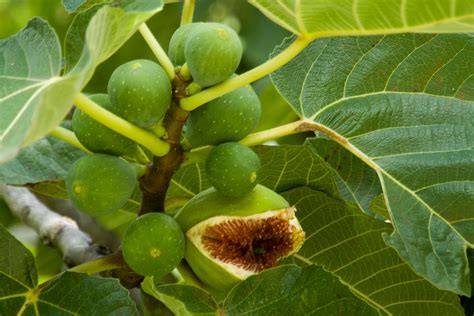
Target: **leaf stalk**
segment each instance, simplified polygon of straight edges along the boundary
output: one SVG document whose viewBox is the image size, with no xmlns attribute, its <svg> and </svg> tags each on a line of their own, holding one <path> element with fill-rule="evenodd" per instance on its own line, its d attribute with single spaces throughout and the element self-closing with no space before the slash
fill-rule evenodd
<svg viewBox="0 0 474 316">
<path fill-rule="evenodd" d="M 164 69 L 168 76 L 171 81 L 175 78 L 175 68 L 173 64 L 157 40 L 154 36 L 151 31 L 145 23 L 142 23 L 138 29 L 144 39 L 161 65 Z"/>
<path fill-rule="evenodd" d="M 191 111 L 208 102 L 236 89 L 244 86 L 264 77 L 269 74 L 278 69 L 290 61 L 304 49 L 311 41 L 306 38 L 299 37 L 289 46 L 279 54 L 259 66 L 210 88 L 204 90 L 198 93 L 180 100 L 180 105 L 184 110 Z"/>
<path fill-rule="evenodd" d="M 151 151 L 156 156 L 160 157 L 166 155 L 170 149 L 170 145 L 166 142 L 160 139 L 151 133 L 134 125 L 122 118 L 108 111 L 88 98 L 85 94 L 81 94 L 75 98 L 74 102 L 78 108 L 95 120 L 107 127 L 145 147 Z"/>
</svg>

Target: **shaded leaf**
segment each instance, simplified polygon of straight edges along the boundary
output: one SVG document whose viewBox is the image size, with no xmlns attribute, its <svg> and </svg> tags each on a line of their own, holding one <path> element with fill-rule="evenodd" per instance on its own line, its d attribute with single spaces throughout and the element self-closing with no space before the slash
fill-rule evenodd
<svg viewBox="0 0 474 316">
<path fill-rule="evenodd" d="M 37 287 L 38 281 L 36 264 L 33 255 L 1 225 L 0 226 L 0 274 L 0 315 L 32 314 L 37 315 L 76 314 L 91 315 L 112 315 L 117 314 L 138 315 L 134 302 L 130 299 L 128 291 L 119 284 L 118 280 L 99 278 L 77 273 L 66 272 L 43 287 Z"/>
<path fill-rule="evenodd" d="M 294 266 L 280 266 L 250 277 L 233 288 L 224 302 L 224 309 L 227 315 L 240 315 L 244 314 L 259 315 L 306 315 L 310 313 L 317 315 L 377 315 L 376 310 L 357 298 L 347 287 L 341 284 L 337 278 L 320 267 L 312 266 L 301 268 Z"/>
<path fill-rule="evenodd" d="M 37 308 L 40 314 L 47 315 L 62 313 L 85 315 L 139 315 L 134 302 L 131 299 L 127 290 L 120 285 L 118 280 L 101 278 L 89 276 L 85 274 L 66 272 L 58 278 L 49 283 L 47 287 L 41 290 L 37 304 Z"/>
<path fill-rule="evenodd" d="M 406 1 L 400 0 L 383 1 L 363 0 L 295 0 L 280 1 L 268 0 L 248 0 L 274 22 L 295 34 L 317 37 L 322 36 L 347 35 L 365 35 L 410 32 L 474 32 L 474 6 L 470 0 L 448 0 L 440 1 L 410 0 Z"/>
<path fill-rule="evenodd" d="M 467 34 L 435 35 L 420 34 L 393 35 L 350 38 L 330 38 L 315 41 L 295 59 L 272 75 L 276 86 L 302 118 L 314 122 L 314 128 L 323 132 L 362 160 L 378 173 L 395 230 L 391 236 L 386 235 L 386 242 L 393 246 L 415 271 L 441 288 L 465 295 L 470 294 L 469 271 L 465 249 L 474 245 L 472 214 L 474 210 L 474 83 L 474 36 Z"/>
<path fill-rule="evenodd" d="M 2 254 L 0 257 L 0 315 L 15 315 L 21 309 L 25 302 L 25 296 L 29 290 L 36 286 L 38 280 L 36 266 L 32 253 L 28 250 L 0 224 L 0 253 Z"/>
<path fill-rule="evenodd" d="M 390 219 L 390 215 L 387 209 L 387 208 L 383 194 L 379 194 L 370 204 L 370 209 L 373 213 L 378 214 L 384 218 L 386 219 Z"/>
<path fill-rule="evenodd" d="M 60 140 L 53 137 L 46 137 L 21 150 L 19 155 L 12 160 L 6 163 L 0 165 L 0 182 L 15 185 L 22 185 L 30 183 L 36 183 L 44 181 L 48 181 L 64 179 L 67 171 L 74 162 L 85 155 L 82 151 Z M 53 189 L 53 183 L 50 183 L 49 190 Z"/>
<path fill-rule="evenodd" d="M 380 183 L 376 172 L 347 150 L 332 140 L 324 138 L 315 138 L 307 140 L 306 144 L 318 155 L 324 159 L 329 165 L 338 181 L 339 190 L 345 199 L 357 203 L 360 209 L 369 214 L 373 214 L 369 207 L 371 202 L 381 191 Z"/>
<path fill-rule="evenodd" d="M 301 250 L 293 257 L 296 263 L 305 265 L 310 264 L 322 265 L 325 269 L 340 278 L 341 282 L 349 287 L 352 292 L 359 298 L 375 308 L 382 314 L 393 315 L 462 315 L 458 296 L 450 292 L 439 290 L 422 277 L 413 272 L 409 265 L 402 260 L 394 249 L 384 243 L 381 233 L 390 233 L 393 229 L 391 225 L 361 213 L 358 209 L 324 194 L 307 188 L 300 188 L 283 193 L 286 199 L 297 208 L 297 215 L 306 234 L 306 240 Z"/>
</svg>

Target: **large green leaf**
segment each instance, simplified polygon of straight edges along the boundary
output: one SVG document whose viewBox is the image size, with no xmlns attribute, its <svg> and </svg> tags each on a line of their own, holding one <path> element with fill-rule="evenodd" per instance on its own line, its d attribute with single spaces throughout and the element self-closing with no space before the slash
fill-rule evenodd
<svg viewBox="0 0 474 316">
<path fill-rule="evenodd" d="M 241 315 L 249 313 L 253 315 L 306 315 L 310 313 L 317 315 L 377 315 L 376 311 L 370 306 L 366 304 L 351 293 L 347 287 L 341 284 L 337 278 L 320 267 L 312 266 L 301 268 L 287 265 L 265 271 L 257 275 L 250 277 L 233 288 L 223 305 L 228 315 Z"/>
<path fill-rule="evenodd" d="M 268 17 L 276 23 L 295 34 L 312 37 L 343 35 L 366 35 L 411 32 L 465 32 L 474 31 L 474 3 L 470 0 L 336 0 L 285 0 L 281 1 L 267 0 L 248 0 L 258 8 Z"/>
<path fill-rule="evenodd" d="M 379 175 L 395 230 L 390 237 L 385 233 L 386 242 L 395 248 L 414 270 L 441 288 L 461 294 L 470 295 L 469 272 L 465 249 L 473 246 L 474 172 L 474 36 L 466 34 L 436 35 L 403 34 L 352 38 L 329 38 L 314 42 L 295 59 L 271 76 L 278 89 L 300 115 L 316 129 L 323 132 L 373 168 Z"/>
<path fill-rule="evenodd" d="M 328 271 L 339 277 L 342 283 L 348 286 L 355 295 L 368 304 L 378 309 L 381 314 L 396 315 L 462 315 L 462 310 L 460 306 L 458 296 L 452 293 L 438 289 L 412 271 L 408 264 L 401 259 L 395 250 L 384 243 L 381 233 L 389 233 L 392 229 L 391 225 L 375 219 L 360 212 L 356 207 L 352 207 L 343 202 L 332 198 L 322 193 L 306 188 L 299 188 L 287 192 L 283 194 L 298 210 L 297 214 L 301 224 L 306 233 L 306 241 L 299 253 L 294 256 L 294 262 L 301 264 L 316 264 L 321 265 Z"/>
<path fill-rule="evenodd" d="M 68 314 L 97 315 L 110 315 L 115 314 L 138 315 L 134 302 L 130 299 L 128 291 L 119 284 L 118 280 L 99 278 L 81 274 L 67 272 L 52 281 L 44 286 L 38 287 L 37 268 L 32 254 L 0 224 L 0 283 L 0 315 L 60 315 Z"/>
<path fill-rule="evenodd" d="M 29 144 L 43 136 L 57 125 L 67 113 L 75 95 L 80 89 L 81 81 L 79 76 L 60 77 L 61 55 L 58 39 L 53 29 L 43 20 L 36 18 L 29 22 L 25 28 L 15 35 L 0 42 L 0 163 L 15 156 L 21 146 Z"/>
<path fill-rule="evenodd" d="M 60 77 L 61 56 L 60 47 L 56 34 L 45 21 L 38 19 L 33 19 L 26 28 L 15 35 L 0 42 L 0 121 L 0 163 L 13 158 L 21 147 L 29 144 L 43 137 L 59 124 L 71 108 L 74 99 L 92 76 L 96 67 L 121 47 L 134 33 L 140 24 L 162 9 L 163 3 L 159 0 L 151 1 L 127 1 L 123 7 L 117 6 L 104 6 L 96 13 L 87 26 L 85 34 L 85 45 L 78 62 L 73 70 Z"/>
<path fill-rule="evenodd" d="M 233 288 L 224 301 L 219 304 L 204 290 L 191 286 L 180 284 L 171 284 L 165 285 L 155 284 L 148 280 L 143 283 L 142 287 L 146 292 L 162 302 L 177 315 L 244 315 L 248 314 L 255 315 L 305 315 L 309 314 L 326 315 L 377 315 L 376 310 L 362 301 L 335 277 L 320 267 L 310 266 L 302 268 L 292 265 L 287 265 L 268 270 L 250 277 Z"/>
</svg>

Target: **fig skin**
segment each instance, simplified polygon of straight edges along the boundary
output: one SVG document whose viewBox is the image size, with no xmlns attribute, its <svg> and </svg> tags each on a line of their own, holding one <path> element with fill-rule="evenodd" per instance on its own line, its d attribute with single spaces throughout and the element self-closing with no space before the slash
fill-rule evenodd
<svg viewBox="0 0 474 316">
<path fill-rule="evenodd" d="M 179 66 L 183 65 L 186 61 L 184 52 L 187 39 L 188 39 L 189 35 L 195 27 L 199 27 L 199 26 L 204 23 L 200 22 L 185 24 L 179 27 L 173 34 L 169 42 L 168 55 L 170 59 L 175 66 Z"/>
<path fill-rule="evenodd" d="M 138 150 L 137 144 L 126 137 L 112 130 L 93 119 L 83 112 L 78 108 L 75 108 L 72 120 L 72 128 L 80 143 L 93 152 L 109 154 L 119 156 L 123 156 L 134 157 Z M 113 111 L 108 95 L 104 94 L 96 94 L 88 97 L 93 101 L 102 107 L 110 111 Z"/>
<path fill-rule="evenodd" d="M 261 114 L 261 104 L 257 95 L 250 85 L 235 90 L 203 105 L 190 113 L 186 126 L 186 138 L 193 148 L 208 145 L 217 145 L 224 142 L 233 142 L 238 141 L 250 134 L 260 122 Z"/>
<path fill-rule="evenodd" d="M 108 92 L 112 106 L 112 112 L 132 123 L 146 129 L 150 128 L 157 124 L 162 119 L 170 105 L 172 92 L 170 80 L 162 67 L 156 63 L 152 61 L 144 59 L 140 59 L 125 63 L 117 68 L 112 74 L 108 83 Z"/>
<path fill-rule="evenodd" d="M 185 237 L 179 225 L 171 216 L 161 213 L 150 213 L 141 216 L 130 224 L 125 231 L 122 246 L 122 252 L 125 260 L 132 270 L 141 275 L 146 276 L 154 276 L 158 278 L 162 277 L 173 270 L 184 257 L 185 247 Z"/>
<path fill-rule="evenodd" d="M 83 157 L 74 163 L 68 171 L 65 179 L 68 195 L 74 205 L 82 212 L 95 216 L 114 212 L 121 208 L 131 196 L 137 184 L 136 176 L 136 172 L 133 166 L 124 160 L 117 157 L 103 154 L 95 154 Z"/>
<path fill-rule="evenodd" d="M 284 198 L 277 193 L 261 185 L 257 185 L 251 192 L 241 197 L 227 197 L 217 192 L 215 188 L 210 188 L 198 194 L 191 199 L 186 204 L 174 217 L 185 233 L 195 225 L 212 217 L 219 216 L 248 216 L 265 212 L 270 210 L 274 210 L 288 208 L 290 205 Z"/>
<path fill-rule="evenodd" d="M 198 23 L 194 27 L 187 36 L 184 47 L 185 60 L 194 82 L 203 88 L 215 85 L 229 78 L 236 70 L 240 62 L 243 51 L 242 45 L 238 36 L 234 30 L 227 26 L 219 23 Z"/>
<path fill-rule="evenodd" d="M 206 160 L 206 173 L 210 182 L 217 191 L 225 196 L 234 197 L 241 197 L 248 193 L 257 185 L 261 169 L 261 163 L 259 157 L 251 149 L 244 145 L 233 142 L 229 142 L 214 147 L 209 154 Z"/>
</svg>

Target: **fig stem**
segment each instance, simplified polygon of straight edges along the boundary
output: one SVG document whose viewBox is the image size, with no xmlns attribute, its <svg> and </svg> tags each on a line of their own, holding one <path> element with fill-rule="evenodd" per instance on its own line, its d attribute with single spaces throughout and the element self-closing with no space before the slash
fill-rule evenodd
<svg viewBox="0 0 474 316">
<path fill-rule="evenodd" d="M 144 39 L 161 65 L 164 69 L 168 76 L 171 81 L 175 78 L 175 68 L 173 64 L 157 40 L 154 36 L 151 31 L 145 23 L 142 23 L 138 29 Z"/>
<path fill-rule="evenodd" d="M 67 129 L 60 126 L 57 126 L 55 129 L 50 132 L 50 135 L 56 138 L 60 139 L 81 150 L 89 154 L 93 153 L 89 150 L 81 144 L 73 132 Z"/>
<path fill-rule="evenodd" d="M 192 23 L 194 12 L 195 4 L 195 0 L 184 0 L 183 8 L 182 13 L 180 25 L 182 25 Z"/>
<path fill-rule="evenodd" d="M 91 100 L 88 97 L 81 93 L 74 101 L 75 105 L 92 118 L 105 126 L 147 148 L 156 156 L 160 157 L 166 155 L 170 149 L 170 145 L 166 142 L 158 138 L 151 133 L 134 125 L 122 118 L 108 111 Z"/>
<path fill-rule="evenodd" d="M 279 54 L 259 66 L 210 88 L 204 90 L 194 95 L 180 99 L 180 105 L 184 110 L 191 111 L 208 102 L 236 89 L 244 86 L 257 80 L 262 78 L 283 66 L 290 61 L 304 49 L 311 41 L 310 39 L 303 37 L 299 37 Z"/>
<path fill-rule="evenodd" d="M 84 263 L 74 267 L 68 270 L 68 271 L 72 272 L 92 274 L 100 273 L 101 272 L 125 267 L 126 265 L 121 255 L 117 254 L 114 254 L 98 258 Z"/>
<path fill-rule="evenodd" d="M 180 73 L 184 80 L 185 79 L 187 81 L 191 80 L 192 77 L 187 63 L 186 63 L 182 65 L 179 70 Z"/>
</svg>

